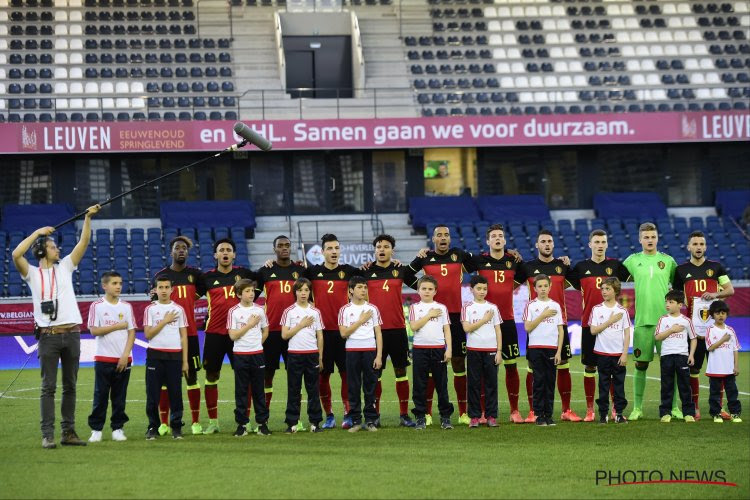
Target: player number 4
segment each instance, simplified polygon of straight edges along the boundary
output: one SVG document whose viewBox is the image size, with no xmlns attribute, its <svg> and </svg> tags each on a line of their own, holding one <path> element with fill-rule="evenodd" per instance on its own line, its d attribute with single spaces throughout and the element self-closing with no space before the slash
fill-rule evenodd
<svg viewBox="0 0 750 500">
<path fill-rule="evenodd" d="M 388 292 L 389 290 L 388 280 L 385 280 L 383 284 L 382 289 Z"/>
</svg>

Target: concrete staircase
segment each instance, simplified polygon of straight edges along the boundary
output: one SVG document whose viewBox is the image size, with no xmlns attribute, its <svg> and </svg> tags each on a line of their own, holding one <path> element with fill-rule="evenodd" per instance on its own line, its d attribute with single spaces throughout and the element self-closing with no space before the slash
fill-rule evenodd
<svg viewBox="0 0 750 500">
<path fill-rule="evenodd" d="M 304 242 L 309 243 L 317 241 L 321 235 L 330 232 L 336 234 L 342 242 L 371 242 L 376 233 L 367 222 L 364 226 L 364 235 L 361 220 L 370 218 L 370 214 L 359 214 L 345 215 L 308 215 L 291 217 L 291 235 L 289 220 L 283 216 L 266 216 L 256 217 L 257 225 L 254 239 L 248 240 L 248 249 L 252 267 L 256 268 L 262 265 L 266 260 L 275 258 L 272 248 L 273 239 L 282 234 L 290 236 L 293 246 L 293 258 L 302 258 L 301 250 L 297 253 L 299 246 L 298 221 L 318 222 L 318 239 L 316 237 L 314 224 L 302 224 L 302 235 Z M 414 235 L 406 214 L 378 214 L 377 218 L 382 222 L 384 232 L 393 236 L 397 243 L 395 257 L 406 263 L 411 261 L 418 250 L 426 245 L 425 235 Z"/>
</svg>

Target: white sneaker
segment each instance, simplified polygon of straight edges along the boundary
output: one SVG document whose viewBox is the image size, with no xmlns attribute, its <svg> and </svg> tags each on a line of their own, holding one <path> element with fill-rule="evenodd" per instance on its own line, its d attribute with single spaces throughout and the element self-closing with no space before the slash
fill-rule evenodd
<svg viewBox="0 0 750 500">
<path fill-rule="evenodd" d="M 122 429 L 117 429 L 112 431 L 112 440 L 115 441 L 126 441 L 127 439 Z"/>
<path fill-rule="evenodd" d="M 102 440 L 102 431 L 99 431 L 93 430 L 90 437 L 88 441 L 92 443 L 97 442 L 101 442 Z"/>
</svg>

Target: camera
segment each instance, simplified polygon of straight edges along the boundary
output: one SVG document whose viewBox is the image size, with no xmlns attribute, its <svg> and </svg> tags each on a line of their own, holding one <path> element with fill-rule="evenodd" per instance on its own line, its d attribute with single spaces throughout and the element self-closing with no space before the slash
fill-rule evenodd
<svg viewBox="0 0 750 500">
<path fill-rule="evenodd" d="M 55 303 L 51 300 L 47 300 L 49 301 L 43 301 L 40 305 L 41 311 L 43 314 L 52 316 L 55 312 Z"/>
</svg>

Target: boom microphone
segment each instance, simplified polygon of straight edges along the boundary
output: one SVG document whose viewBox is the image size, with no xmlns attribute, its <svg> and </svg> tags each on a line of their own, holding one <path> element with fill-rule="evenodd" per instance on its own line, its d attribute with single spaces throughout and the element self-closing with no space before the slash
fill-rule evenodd
<svg viewBox="0 0 750 500">
<path fill-rule="evenodd" d="M 272 143 L 242 122 L 237 122 L 234 126 L 234 132 L 239 136 L 256 146 L 263 151 L 270 151 L 272 148 Z"/>
</svg>

